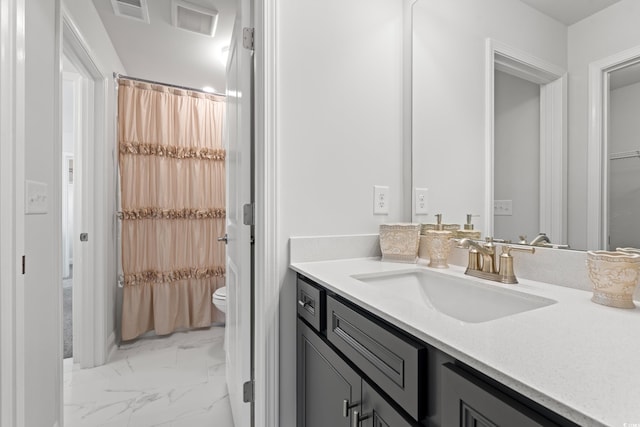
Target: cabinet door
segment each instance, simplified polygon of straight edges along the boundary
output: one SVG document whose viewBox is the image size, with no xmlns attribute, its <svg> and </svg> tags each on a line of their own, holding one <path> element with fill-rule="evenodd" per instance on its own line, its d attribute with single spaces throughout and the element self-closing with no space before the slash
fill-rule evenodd
<svg viewBox="0 0 640 427">
<path fill-rule="evenodd" d="M 360 414 L 361 422 L 358 426 L 367 427 L 408 427 L 417 426 L 418 424 L 412 421 L 409 421 L 383 397 L 365 381 L 363 379 L 362 386 L 362 414 Z"/>
<path fill-rule="evenodd" d="M 352 427 L 352 416 L 354 411 L 360 411 L 361 385 L 361 377 L 352 369 L 316 334 L 302 321 L 298 318 L 297 383 L 297 421 L 298 427 Z M 345 418 L 344 409 L 345 401 L 347 406 L 356 405 L 349 408 Z"/>
<path fill-rule="evenodd" d="M 454 364 L 444 364 L 442 368 L 442 425 L 450 427 L 493 427 L 502 426 L 539 427 L 558 426 L 556 424 L 519 402 L 499 391 Z"/>
</svg>

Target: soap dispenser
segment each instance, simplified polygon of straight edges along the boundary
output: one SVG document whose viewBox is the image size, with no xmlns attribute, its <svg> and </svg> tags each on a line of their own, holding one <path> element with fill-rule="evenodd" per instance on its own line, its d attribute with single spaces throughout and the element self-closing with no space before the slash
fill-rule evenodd
<svg viewBox="0 0 640 427">
<path fill-rule="evenodd" d="M 435 230 L 425 230 L 423 236 L 426 240 L 426 247 L 429 258 L 429 262 L 428 266 L 434 268 L 448 268 L 447 259 L 451 249 L 450 239 L 454 236 L 452 232 L 444 229 L 444 225 L 442 223 L 442 214 L 436 214 L 437 222 Z"/>
<path fill-rule="evenodd" d="M 474 226 L 471 221 L 472 221 L 472 214 L 467 214 L 467 219 L 466 224 L 464 224 L 463 229 L 457 231 L 457 238 L 467 238 L 475 240 L 479 240 L 481 237 L 481 232 L 478 230 L 474 230 Z"/>
</svg>

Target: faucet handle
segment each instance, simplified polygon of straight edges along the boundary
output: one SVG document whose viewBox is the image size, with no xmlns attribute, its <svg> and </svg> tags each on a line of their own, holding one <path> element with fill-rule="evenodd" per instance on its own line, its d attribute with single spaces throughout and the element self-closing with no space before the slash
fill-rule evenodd
<svg viewBox="0 0 640 427">
<path fill-rule="evenodd" d="M 502 254 L 505 254 L 511 256 L 511 251 L 526 252 L 533 254 L 535 253 L 535 248 L 533 247 L 525 247 L 527 248 L 515 247 L 507 245 L 506 245 L 502 247 Z"/>
<path fill-rule="evenodd" d="M 498 272 L 501 283 L 513 284 L 517 284 L 518 282 L 514 272 L 513 263 L 513 257 L 510 251 L 527 252 L 532 254 L 535 253 L 535 248 L 531 247 L 524 248 L 509 246 L 507 245 L 502 247 L 502 254 L 500 255 L 499 270 Z"/>
<path fill-rule="evenodd" d="M 503 239 L 493 238 L 492 242 L 499 243 L 511 244 L 512 242 L 511 240 L 507 239 Z"/>
<path fill-rule="evenodd" d="M 483 246 L 487 249 L 491 251 L 495 251 L 495 248 L 496 246 L 494 242 L 494 238 L 490 236 L 487 236 L 485 239 L 485 243 Z"/>
</svg>

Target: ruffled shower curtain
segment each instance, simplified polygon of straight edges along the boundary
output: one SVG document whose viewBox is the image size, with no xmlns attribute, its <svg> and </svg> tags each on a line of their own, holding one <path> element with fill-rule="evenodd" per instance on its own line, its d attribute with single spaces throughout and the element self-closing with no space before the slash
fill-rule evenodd
<svg viewBox="0 0 640 427">
<path fill-rule="evenodd" d="M 129 340 L 153 329 L 157 335 L 168 334 L 179 328 L 208 327 L 212 322 L 221 321 L 225 318 L 212 304 L 212 292 L 224 285 L 225 246 L 216 238 L 225 234 L 225 155 L 222 140 L 225 105 L 223 97 L 123 79 L 119 79 L 118 110 L 119 159 L 122 217 L 122 260 L 124 284 L 121 330 L 123 340 Z"/>
</svg>

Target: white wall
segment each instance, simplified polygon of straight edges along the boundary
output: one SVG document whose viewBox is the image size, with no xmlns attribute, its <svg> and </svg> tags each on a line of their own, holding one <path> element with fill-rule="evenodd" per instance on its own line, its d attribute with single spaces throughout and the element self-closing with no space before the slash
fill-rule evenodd
<svg viewBox="0 0 640 427">
<path fill-rule="evenodd" d="M 588 67 L 590 63 L 607 57 L 630 48 L 640 45 L 640 3 L 636 0 L 623 0 L 592 16 L 569 27 L 568 31 L 569 73 L 569 133 L 568 150 L 569 156 L 568 173 L 568 231 L 569 243 L 572 248 L 585 249 L 587 242 L 586 238 L 587 230 L 586 210 L 587 186 L 587 149 L 589 113 L 588 108 Z"/>
<path fill-rule="evenodd" d="M 97 149 L 96 154 L 98 161 L 104 161 L 104 174 L 97 174 L 96 179 L 101 180 L 106 198 L 106 213 L 107 241 L 97 243 L 104 247 L 105 259 L 105 281 L 107 288 L 107 312 L 106 320 L 107 336 L 116 329 L 116 271 L 117 267 L 116 258 L 116 224 L 113 214 L 116 210 L 115 200 L 117 167 L 114 152 L 116 146 L 115 123 L 115 114 L 117 106 L 114 84 L 112 77 L 113 72 L 126 74 L 126 70 L 122 64 L 109 38 L 92 1 L 80 0 L 63 0 L 64 9 L 72 20 L 89 48 L 90 53 L 101 72 L 108 79 L 106 138 L 107 147 Z M 102 152 L 108 154 L 103 157 Z"/>
<path fill-rule="evenodd" d="M 640 157 L 612 160 L 609 163 L 610 213 L 610 248 L 623 247 L 640 247 L 640 228 L 637 223 L 640 216 Z M 640 82 L 611 91 L 610 104 L 610 136 L 608 154 L 636 150 L 640 150 Z"/>
<path fill-rule="evenodd" d="M 418 0 L 414 7 L 413 90 L 413 175 L 415 186 L 429 188 L 430 215 L 419 217 L 420 222 L 432 222 L 434 213 L 443 212 L 445 222 L 464 223 L 466 214 L 483 215 L 485 211 L 484 203 L 485 151 L 485 39 L 489 37 L 560 67 L 566 68 L 566 26 L 519 2 L 511 0 Z M 476 225 L 485 223 L 485 218 L 473 218 Z"/>
<path fill-rule="evenodd" d="M 380 223 L 403 221 L 402 178 L 402 26 L 403 0 L 280 0 L 277 4 L 278 37 L 277 46 L 277 90 L 278 172 L 280 200 L 278 222 L 282 263 L 281 267 L 280 320 L 280 426 L 295 426 L 295 275 L 287 270 L 289 236 L 376 233 Z M 373 216 L 373 185 L 386 185 L 390 187 L 390 214 L 386 216 Z"/>
<path fill-rule="evenodd" d="M 539 229 L 540 214 L 540 85 L 522 79 L 502 72 L 495 73 L 495 151 L 494 200 L 512 200 L 513 216 L 494 215 L 494 237 L 518 241 L 520 235 L 526 235 L 529 241 L 540 232 L 550 231 Z"/>
<path fill-rule="evenodd" d="M 17 315 L 24 316 L 25 328 L 24 338 L 25 346 L 24 364 L 25 370 L 25 426 L 51 427 L 60 418 L 61 400 L 61 367 L 60 311 L 61 279 L 60 256 L 61 252 L 60 223 L 60 159 L 60 149 L 55 149 L 56 142 L 59 138 L 58 112 L 59 64 L 57 56 L 57 17 L 59 1 L 43 0 L 30 0 L 25 2 L 26 23 L 25 80 L 25 179 L 48 184 L 48 214 L 25 215 L 25 241 L 26 269 L 24 285 L 24 312 Z"/>
</svg>

